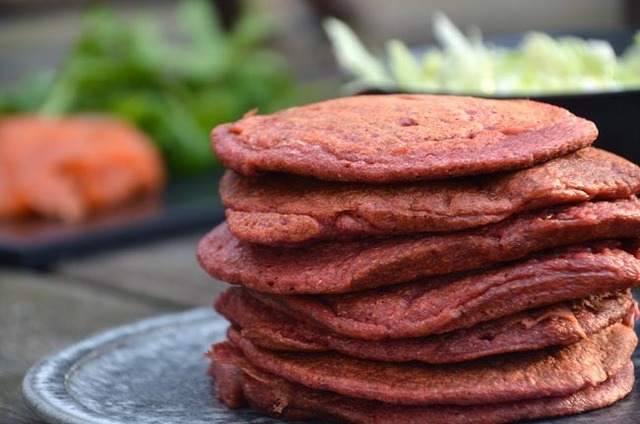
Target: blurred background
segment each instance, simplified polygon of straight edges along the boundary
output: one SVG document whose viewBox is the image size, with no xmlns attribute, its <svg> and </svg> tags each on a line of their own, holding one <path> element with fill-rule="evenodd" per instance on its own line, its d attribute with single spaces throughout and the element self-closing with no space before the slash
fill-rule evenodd
<svg viewBox="0 0 640 424">
<path fill-rule="evenodd" d="M 560 1 L 548 0 L 532 1 L 487 0 L 480 2 L 464 0 L 407 0 L 400 3 L 377 0 L 338 0 L 324 1 L 265 0 L 242 2 L 253 4 L 272 21 L 275 27 L 274 46 L 286 55 L 297 76 L 304 79 L 336 74 L 329 46 L 320 28 L 319 17 L 325 14 L 334 15 L 350 23 L 368 45 L 382 45 L 388 38 L 400 38 L 413 46 L 434 41 L 430 26 L 430 15 L 437 10 L 443 11 L 461 28 L 476 24 L 487 34 L 516 32 L 529 30 L 564 31 L 637 25 L 640 21 L 640 2 L 633 0 L 566 0 Z M 95 1 L 81 0 L 0 0 L 0 80 L 3 85 L 17 83 L 25 72 L 56 66 L 81 30 L 81 16 L 83 9 Z M 178 1 L 173 0 L 104 1 L 132 21 L 141 16 L 153 16 L 170 35 L 177 33 L 176 10 Z M 211 1 L 231 16 L 235 14 L 238 2 L 234 0 Z"/>
</svg>

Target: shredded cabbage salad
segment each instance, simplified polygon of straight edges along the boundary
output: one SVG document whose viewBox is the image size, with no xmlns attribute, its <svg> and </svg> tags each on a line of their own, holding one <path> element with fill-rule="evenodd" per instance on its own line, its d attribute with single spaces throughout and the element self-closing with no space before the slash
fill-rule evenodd
<svg viewBox="0 0 640 424">
<path fill-rule="evenodd" d="M 484 42 L 481 30 L 471 26 L 464 35 L 443 13 L 435 13 L 433 17 L 433 30 L 435 38 L 441 47 L 432 47 L 421 53 L 412 52 L 401 40 L 389 40 L 386 45 L 386 57 L 376 57 L 369 52 L 356 35 L 344 22 L 331 18 L 324 22 L 324 27 L 331 41 L 334 54 L 340 68 L 354 78 L 344 88 L 350 93 L 371 89 L 412 92 L 435 92 L 458 93 L 492 96 L 515 96 L 615 91 L 640 88 L 640 32 L 636 33 L 632 44 L 622 56 L 617 56 L 609 42 L 601 40 L 587 40 L 571 36 L 554 38 L 542 32 L 528 32 L 516 48 L 500 47 Z"/>
</svg>

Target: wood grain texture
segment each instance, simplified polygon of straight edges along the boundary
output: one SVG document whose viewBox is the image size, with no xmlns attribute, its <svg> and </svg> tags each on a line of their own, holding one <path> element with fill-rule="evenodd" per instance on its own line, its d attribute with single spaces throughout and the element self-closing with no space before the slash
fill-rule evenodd
<svg viewBox="0 0 640 424">
<path fill-rule="evenodd" d="M 64 346 L 99 330 L 170 310 L 167 306 L 154 304 L 153 300 L 148 301 L 87 284 L 79 280 L 48 274 L 42 274 L 4 269 L 0 270 L 0 424 L 42 423 L 22 402 L 20 387 L 25 371 L 42 356 L 51 354 Z"/>
</svg>

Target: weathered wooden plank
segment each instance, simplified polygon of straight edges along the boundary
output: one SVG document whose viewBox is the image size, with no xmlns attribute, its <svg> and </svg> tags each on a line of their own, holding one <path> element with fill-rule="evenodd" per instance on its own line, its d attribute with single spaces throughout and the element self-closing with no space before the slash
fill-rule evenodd
<svg viewBox="0 0 640 424">
<path fill-rule="evenodd" d="M 111 287 L 125 292 L 154 298 L 167 302 L 185 306 L 199 306 L 210 304 L 217 293 L 224 289 L 225 284 L 212 279 L 201 270 L 195 258 L 195 246 L 203 234 L 197 233 L 177 238 L 118 250 L 59 264 L 54 271 L 59 274 L 92 283 Z"/>
<path fill-rule="evenodd" d="M 179 309 L 156 301 L 135 297 L 79 282 L 75 280 L 54 275 L 15 271 L 0 268 L 0 423 L 41 423 L 22 402 L 20 391 L 21 380 L 27 369 L 41 357 L 53 353 L 68 344 L 81 339 L 94 332 L 142 318 Z"/>
</svg>

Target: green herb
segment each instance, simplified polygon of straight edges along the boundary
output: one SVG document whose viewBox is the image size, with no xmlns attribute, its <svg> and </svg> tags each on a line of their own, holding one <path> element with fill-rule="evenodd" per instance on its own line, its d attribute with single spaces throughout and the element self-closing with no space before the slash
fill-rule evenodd
<svg viewBox="0 0 640 424">
<path fill-rule="evenodd" d="M 181 26 L 181 38 L 170 40 L 155 23 L 149 20 L 124 21 L 111 10 L 102 6 L 89 9 L 84 20 L 85 28 L 56 75 L 44 74 L 29 78 L 17 91 L 0 96 L 0 114 L 35 112 L 47 115 L 58 115 L 79 112 L 99 112 L 121 116 L 147 132 L 160 148 L 173 174 L 198 173 L 215 166 L 216 162 L 209 146 L 209 131 L 217 124 L 237 119 L 248 110 L 258 107 L 263 113 L 296 103 L 305 94 L 295 84 L 282 57 L 263 46 L 272 32 L 265 15 L 246 9 L 229 33 L 223 31 L 213 8 L 205 0 L 184 0 L 179 7 L 178 14 Z"/>
<path fill-rule="evenodd" d="M 433 19 L 434 36 L 442 48 L 433 47 L 420 54 L 413 53 L 400 40 L 390 40 L 386 45 L 386 58 L 378 58 L 370 54 L 347 25 L 335 19 L 325 21 L 324 27 L 332 43 L 336 59 L 340 67 L 354 78 L 346 87 L 346 91 L 355 92 L 370 89 L 416 92 L 438 92 L 501 96 L 550 94 L 584 92 L 611 91 L 640 88 L 640 32 L 636 36 L 633 44 L 621 57 L 617 58 L 609 42 L 598 40 L 586 40 L 575 37 L 565 37 L 553 38 L 544 33 L 532 32 L 526 34 L 519 46 L 513 49 L 501 48 L 484 43 L 481 31 L 475 27 L 470 28 L 465 36 L 443 13 L 435 13 Z"/>
</svg>

